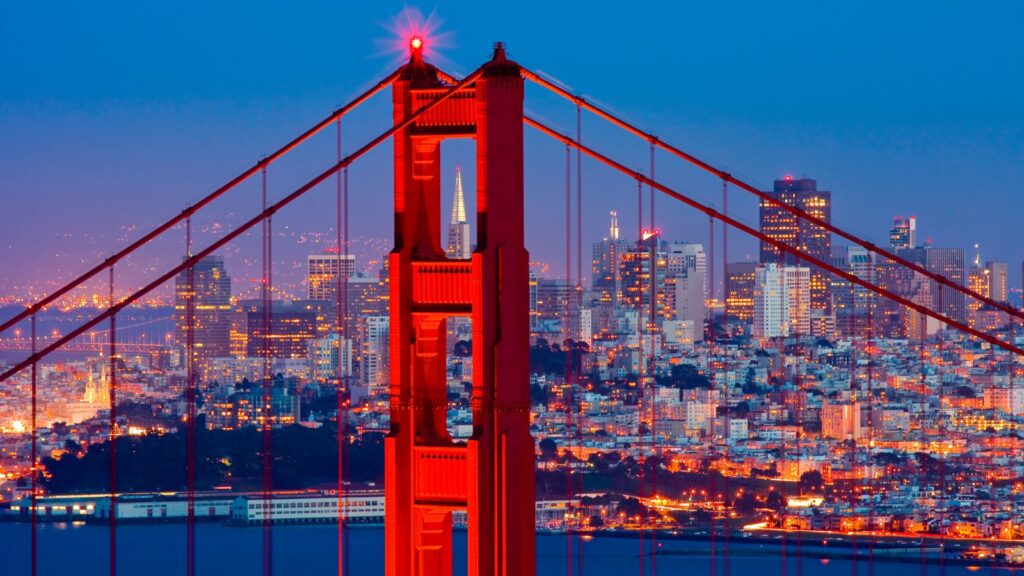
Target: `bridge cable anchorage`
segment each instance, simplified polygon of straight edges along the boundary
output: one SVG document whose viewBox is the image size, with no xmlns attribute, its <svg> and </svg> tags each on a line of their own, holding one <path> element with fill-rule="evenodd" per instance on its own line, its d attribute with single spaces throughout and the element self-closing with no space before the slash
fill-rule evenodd
<svg viewBox="0 0 1024 576">
<path fill-rule="evenodd" d="M 573 94 L 537 73 L 523 67 L 521 73 L 524 78 L 583 108 L 629 133 L 639 138 L 650 141 L 663 150 L 756 196 L 762 201 L 789 212 L 795 216 L 822 228 L 891 261 L 920 274 L 948 288 L 952 289 L 1019 319 L 1024 320 L 1024 312 L 1002 302 L 997 301 L 945 277 L 909 260 L 861 238 L 800 208 L 786 203 L 723 170 L 712 165 L 692 155 L 637 127 L 631 123 L 577 95 Z"/>
<path fill-rule="evenodd" d="M 400 122 L 383 132 L 337 163 L 272 205 L 268 206 L 266 210 L 226 234 L 190 258 L 172 268 L 148 284 L 127 295 L 117 304 L 89 320 L 70 332 L 29 357 L 24 359 L 0 374 L 0 382 L 3 382 L 27 367 L 33 362 L 45 357 L 67 343 L 159 287 L 180 273 L 249 230 L 277 211 L 287 206 L 313 188 L 325 181 L 338 171 L 360 158 L 399 131 L 409 126 L 424 114 L 478 78 L 482 73 L 482 68 L 479 68 L 459 83 L 428 102 Z"/>
<path fill-rule="evenodd" d="M 655 181 L 580 143 L 579 148 L 587 155 L 624 174 L 641 180 L 645 183 L 651 183 L 662 193 L 691 207 L 710 215 L 726 224 L 798 258 L 811 265 L 819 267 L 832 274 L 881 296 L 982 340 L 1016 355 L 1024 357 L 1024 348 L 1008 343 L 901 296 L 803 252 L 796 248 L 776 239 L 772 238 L 734 218 L 729 217 L 674 189 Z M 565 138 L 556 131 L 529 116 L 524 116 L 524 123 L 553 138 L 577 146 L 575 142 Z"/>
<path fill-rule="evenodd" d="M 212 202 L 264 168 L 270 165 L 338 119 L 346 115 L 395 81 L 402 72 L 399 68 L 380 81 L 274 152 L 260 160 L 245 171 L 173 217 L 114 254 L 106 258 L 102 262 L 37 302 L 31 304 L 24 310 L 0 324 L 0 334 L 27 318 L 33 311 L 39 311 L 156 238 L 201 210 Z"/>
</svg>

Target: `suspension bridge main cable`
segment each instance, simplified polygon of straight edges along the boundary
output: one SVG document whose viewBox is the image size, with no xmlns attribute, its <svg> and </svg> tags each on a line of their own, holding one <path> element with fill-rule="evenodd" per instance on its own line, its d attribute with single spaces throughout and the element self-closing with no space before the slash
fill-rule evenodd
<svg viewBox="0 0 1024 576">
<path fill-rule="evenodd" d="M 589 156 L 628 176 L 634 178 L 640 183 L 647 183 L 667 195 L 707 214 L 758 239 L 807 262 L 812 265 L 818 266 L 832 274 L 924 315 L 935 319 L 962 332 L 969 334 L 1019 356 L 1024 356 L 1024 349 L 998 339 L 901 296 L 803 252 L 785 243 L 770 237 L 755 229 L 658 182 L 645 176 L 638 171 L 631 170 L 614 160 L 557 132 L 553 129 L 528 116 L 524 116 L 524 123 L 546 135 L 569 145 L 574 146 Z M 945 570 L 944 539 L 940 537 L 940 572 Z M 940 480 L 941 488 L 945 493 L 945 460 L 943 460 L 943 474 Z M 939 287 L 940 309 L 943 289 Z"/>
<path fill-rule="evenodd" d="M 738 178 L 688 153 L 641 129 L 612 113 L 567 90 L 537 73 L 522 67 L 522 77 L 576 104 L 633 135 L 648 141 L 699 168 L 756 196 L 762 201 L 769 203 L 830 232 L 867 250 L 891 260 L 932 280 L 1019 319 L 1024 320 L 1024 311 L 1019 310 L 1003 302 L 999 302 L 911 261 L 861 238 L 798 207 L 785 203 Z"/>
<path fill-rule="evenodd" d="M 946 324 L 958 330 L 1019 356 L 1024 356 L 1024 348 L 1006 342 L 912 301 L 875 284 L 838 268 L 830 263 L 820 260 L 786 243 L 771 237 L 748 225 L 724 214 L 692 198 L 649 178 L 639 171 L 631 170 L 622 164 L 599 152 L 582 144 L 577 144 L 546 125 L 528 116 L 524 116 L 524 123 L 555 139 L 580 148 L 585 154 L 630 177 L 652 185 L 663 193 L 749 235 L 754 237 L 812 265 L 820 267 L 834 275 L 871 291 L 881 296 Z"/>
<path fill-rule="evenodd" d="M 33 311 L 39 311 L 104 270 L 110 267 L 170 229 L 198 212 L 215 200 L 255 174 L 270 165 L 338 119 L 346 115 L 383 89 L 391 85 L 398 77 L 401 72 L 399 68 L 346 104 L 337 109 L 324 119 L 234 178 L 154 229 L 55 291 L 31 305 L 11 318 L 0 323 L 0 334 L 28 317 Z"/>
<path fill-rule="evenodd" d="M 383 132 L 346 157 L 249 220 L 184 261 L 148 284 L 127 295 L 114 305 L 81 325 L 64 336 L 41 350 L 24 359 L 0 374 L 0 382 L 3 382 L 35 362 L 55 351 L 68 342 L 84 333 L 94 326 L 134 303 L 143 296 L 156 289 L 172 278 L 238 237 L 326 180 L 337 172 L 361 157 L 399 131 L 408 127 L 424 114 L 449 98 L 475 80 L 482 74 L 483 68 L 479 68 L 457 84 L 423 105 L 423 106 L 400 122 Z"/>
</svg>

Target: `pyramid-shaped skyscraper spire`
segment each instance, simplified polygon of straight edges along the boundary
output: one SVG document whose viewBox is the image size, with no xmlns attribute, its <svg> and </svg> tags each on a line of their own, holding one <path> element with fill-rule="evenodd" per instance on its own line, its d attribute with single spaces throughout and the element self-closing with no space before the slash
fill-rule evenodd
<svg viewBox="0 0 1024 576">
<path fill-rule="evenodd" d="M 446 253 L 449 258 L 458 259 L 466 259 L 470 258 L 469 224 L 466 217 L 465 202 L 461 174 L 461 168 L 456 167 L 455 190 L 450 222 L 448 232 L 448 240 L 446 248 Z"/>
<path fill-rule="evenodd" d="M 467 223 L 463 189 L 461 174 L 461 167 L 456 167 L 455 192 L 454 199 L 452 207 L 451 220 L 450 224 L 456 224 Z"/>
</svg>

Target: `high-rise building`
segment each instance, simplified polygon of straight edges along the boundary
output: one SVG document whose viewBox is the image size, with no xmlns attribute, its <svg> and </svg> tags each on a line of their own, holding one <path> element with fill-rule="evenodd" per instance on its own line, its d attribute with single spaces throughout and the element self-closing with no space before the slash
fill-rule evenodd
<svg viewBox="0 0 1024 576">
<path fill-rule="evenodd" d="M 335 249 L 321 254 L 307 256 L 307 292 L 309 300 L 321 300 L 334 302 L 336 298 L 339 274 L 344 274 L 343 278 L 352 277 L 355 272 L 355 256 L 351 254 L 342 254 Z"/>
<path fill-rule="evenodd" d="M 727 264 L 726 277 L 726 297 L 725 308 L 727 316 L 742 321 L 751 321 L 753 316 L 755 278 L 755 271 L 758 265 L 754 262 L 735 262 Z"/>
<path fill-rule="evenodd" d="M 388 314 L 389 292 L 387 282 L 383 275 L 378 277 L 357 275 L 349 280 L 348 289 L 347 321 L 343 323 L 343 336 L 361 342 L 363 338 L 365 325 L 361 319 L 368 316 L 383 316 Z"/>
<path fill-rule="evenodd" d="M 703 245 L 696 243 L 670 243 L 661 258 L 665 261 L 664 282 L 657 287 L 659 292 L 664 292 L 664 296 L 655 300 L 663 302 L 664 309 L 659 312 L 663 320 L 679 320 L 689 326 L 690 334 L 683 334 L 683 340 L 691 343 L 703 340 L 705 319 L 707 315 L 706 300 L 708 296 L 708 288 L 706 280 L 707 261 Z"/>
<path fill-rule="evenodd" d="M 352 339 L 340 339 L 337 333 L 331 333 L 323 337 L 308 341 L 308 356 L 310 365 L 312 369 L 312 380 L 319 382 L 327 382 L 340 377 L 346 378 L 352 375 Z"/>
<path fill-rule="evenodd" d="M 365 328 L 365 337 L 363 344 L 362 362 L 360 367 L 361 379 L 367 390 L 371 396 L 378 396 L 387 391 L 387 387 L 390 381 L 389 374 L 389 363 L 390 325 L 388 316 L 382 315 L 380 316 L 368 316 L 364 318 Z"/>
<path fill-rule="evenodd" d="M 902 216 L 895 216 L 893 227 L 890 231 L 890 246 L 894 249 L 916 248 L 916 217 L 912 216 L 905 218 Z"/>
<path fill-rule="evenodd" d="M 666 270 L 666 277 L 698 276 L 705 285 L 702 295 L 704 299 L 710 298 L 707 283 L 707 260 L 704 245 L 697 243 L 681 243 L 677 242 L 669 244 L 665 254 Z"/>
<path fill-rule="evenodd" d="M 247 313 L 247 357 L 258 357 L 266 353 L 272 358 L 306 358 L 308 351 L 308 343 L 317 336 L 317 311 L 297 303 L 288 303 L 281 301 L 271 301 L 268 327 L 263 311 L 263 303 L 259 299 L 243 301 L 239 305 Z"/>
<path fill-rule="evenodd" d="M 883 320 L 879 315 L 877 295 L 871 290 L 837 277 L 831 280 L 837 331 L 842 335 L 848 337 L 879 337 L 884 335 Z M 842 248 L 846 255 L 840 258 L 844 265 L 840 267 L 856 277 L 876 285 L 879 284 L 877 263 L 874 253 L 858 246 L 846 246 Z"/>
<path fill-rule="evenodd" d="M 969 289 L 974 292 L 984 296 L 990 296 L 992 286 L 991 271 L 981 263 L 979 245 L 975 243 L 975 257 L 969 269 L 967 283 Z M 972 297 L 966 298 L 968 316 L 968 324 L 972 327 L 977 326 L 978 320 L 978 313 L 983 304 L 982 301 Z"/>
<path fill-rule="evenodd" d="M 674 277 L 674 312 L 675 320 L 686 322 L 690 327 L 691 332 L 686 340 L 690 342 L 698 342 L 703 340 L 704 332 L 704 321 L 707 313 L 704 295 L 705 285 L 703 274 L 692 269 L 688 275 Z"/>
<path fill-rule="evenodd" d="M 962 286 L 966 285 L 965 253 L 963 248 L 938 248 L 927 246 L 902 250 L 897 251 L 899 255 L 926 268 L 930 272 L 943 276 L 949 280 Z M 932 297 L 932 304 L 931 308 L 959 322 L 967 322 L 967 311 L 965 297 L 962 293 L 933 281 L 929 291 Z"/>
<path fill-rule="evenodd" d="M 939 329 L 940 323 L 936 320 L 907 307 L 901 307 L 904 329 L 903 331 L 907 338 L 920 341 L 933 334 Z M 932 296 L 931 292 L 932 282 L 922 274 L 911 272 L 911 278 L 905 291 L 905 296 L 913 303 L 926 307 L 932 306 Z"/>
<path fill-rule="evenodd" d="M 563 338 L 575 338 L 579 333 L 579 314 L 581 293 L 577 290 L 575 285 L 570 285 L 563 279 L 537 278 L 535 286 L 531 286 L 531 309 L 532 329 L 536 331 L 547 332 L 558 330 Z M 572 327 L 568 321 L 571 317 L 573 321 Z"/>
<path fill-rule="evenodd" d="M 192 286 L 190 290 L 188 271 L 183 271 L 177 277 L 175 283 L 175 324 L 177 341 L 181 346 L 186 344 L 188 327 L 187 314 L 188 301 L 192 299 L 193 309 L 192 323 L 195 360 L 201 364 L 208 358 L 225 357 L 230 355 L 231 281 L 226 271 L 223 256 L 207 256 L 194 265 L 192 277 Z"/>
<path fill-rule="evenodd" d="M 757 338 L 766 338 L 810 334 L 810 271 L 807 267 L 781 266 L 772 263 L 758 267 L 755 272 L 754 307 L 754 318 L 753 335 Z"/>
<path fill-rule="evenodd" d="M 610 220 L 609 235 L 593 245 L 592 256 L 592 286 L 597 300 L 603 304 L 617 305 L 621 286 L 621 280 L 620 276 L 622 256 L 636 245 L 634 243 L 620 238 L 619 229 L 616 211 L 610 211 Z"/>
<path fill-rule="evenodd" d="M 662 248 L 660 236 L 654 235 L 635 245 L 623 255 L 620 264 L 620 287 L 618 302 L 621 306 L 642 310 L 649 321 L 657 316 L 669 317 L 668 299 L 667 266 L 666 254 Z"/>
<path fill-rule="evenodd" d="M 470 227 L 466 215 L 461 172 L 461 168 L 456 167 L 455 189 L 450 222 L 448 228 L 446 255 L 451 259 L 469 259 L 471 255 L 470 238 Z"/>
<path fill-rule="evenodd" d="M 859 402 L 849 402 L 835 403 L 823 400 L 820 418 L 822 436 L 826 438 L 843 439 L 856 439 L 861 437 L 861 407 Z"/>
<path fill-rule="evenodd" d="M 916 294 L 919 298 L 921 291 L 915 280 L 915 273 L 887 258 L 876 259 L 877 282 L 880 287 L 905 297 L 910 297 Z M 901 304 L 882 297 L 877 304 L 878 319 L 875 323 L 879 329 L 874 332 L 879 336 L 897 338 L 910 335 L 906 331 L 912 328 L 920 334 L 922 323 L 915 320 L 913 327 L 905 321 L 909 316 Z M 891 249 L 895 252 L 917 248 L 917 222 L 915 217 L 894 216 L 893 223 L 889 236 Z"/>
<path fill-rule="evenodd" d="M 826 228 L 813 224 L 770 202 L 762 200 L 760 204 L 760 231 L 770 238 L 789 245 L 810 256 L 827 263 L 831 257 L 831 234 Z M 807 178 L 795 179 L 788 176 L 774 182 L 772 196 L 781 203 L 796 207 L 826 223 L 831 223 L 831 192 L 818 190 L 815 180 Z M 775 246 L 763 241 L 760 246 L 760 260 L 762 264 L 774 263 L 783 266 L 809 266 L 811 272 L 810 285 L 811 305 L 816 317 L 821 317 L 831 310 L 828 272 L 810 265 L 793 254 L 785 253 Z"/>
<path fill-rule="evenodd" d="M 1008 270 L 1008 264 L 1004 262 L 990 261 L 985 263 L 985 268 L 989 271 L 990 281 L 990 291 L 988 295 L 990 298 L 998 302 L 1006 302 L 1008 298 L 1007 282 Z"/>
</svg>

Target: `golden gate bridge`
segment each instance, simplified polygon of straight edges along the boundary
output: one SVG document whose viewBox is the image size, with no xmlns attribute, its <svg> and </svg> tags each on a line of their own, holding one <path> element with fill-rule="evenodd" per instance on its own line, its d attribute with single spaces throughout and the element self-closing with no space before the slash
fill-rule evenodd
<svg viewBox="0 0 1024 576">
<path fill-rule="evenodd" d="M 111 510 L 117 498 L 117 359 L 120 353 L 153 350 L 164 343 L 118 342 L 118 314 L 184 273 L 193 296 L 187 300 L 187 482 L 187 575 L 195 574 L 196 406 L 198 386 L 194 349 L 194 268 L 198 262 L 253 229 L 261 227 L 263 269 L 260 281 L 264 332 L 272 327 L 273 255 L 273 217 L 296 200 L 333 179 L 337 203 L 337 245 L 348 255 L 348 167 L 389 139 L 394 147 L 395 237 L 391 259 L 391 425 L 386 446 L 386 568 L 388 576 L 451 574 L 452 511 L 468 512 L 468 574 L 524 575 L 535 572 L 533 509 L 534 444 L 529 432 L 527 270 L 529 261 L 523 243 L 523 131 L 528 127 L 566 147 L 565 239 L 567 281 L 579 288 L 582 277 L 582 156 L 632 179 L 637 188 L 639 242 L 655 234 L 655 192 L 700 212 L 726 229 L 732 228 L 877 295 L 1015 355 L 1024 355 L 1024 349 L 824 261 L 744 223 L 727 211 L 729 185 L 935 283 L 940 290 L 970 298 L 1022 320 L 1024 314 L 764 192 L 506 57 L 504 45 L 496 43 L 492 58 L 463 78 L 455 78 L 423 60 L 423 38 L 409 41 L 410 60 L 375 85 L 233 179 L 0 325 L 0 335 L 28 325 L 27 337 L 0 339 L 1 350 L 26 350 L 30 353 L 0 374 L 0 383 L 27 371 L 31 404 L 32 575 L 37 571 L 36 503 L 39 461 L 37 431 L 38 364 L 56 351 L 105 351 L 110 357 L 109 400 L 110 453 L 109 486 Z M 438 246 L 440 141 L 450 138 L 473 138 L 477 144 L 479 228 L 475 252 L 469 260 L 450 260 Z M 444 430 L 443 334 L 446 319 L 459 316 L 473 318 L 473 437 L 465 444 L 455 444 Z M 275 162 L 332 125 L 336 128 L 337 153 L 332 165 L 277 201 L 268 201 L 266 175 Z M 192 246 L 192 219 L 231 189 L 253 178 L 260 180 L 262 210 L 206 246 Z M 115 299 L 116 269 L 126 257 L 184 225 L 187 258 L 141 287 Z M 106 281 L 108 306 L 66 334 L 43 337 L 36 330 L 39 315 L 75 289 L 96 278 Z M 394 123 L 348 155 L 341 155 L 342 118 L 388 87 L 392 90 Z M 648 171 L 635 170 L 602 151 L 598 143 L 583 143 L 580 119 L 583 112 L 605 121 L 645 144 L 651 157 Z M 655 177 L 655 151 L 666 153 L 721 181 L 723 202 L 718 209 Z M 526 82 L 565 99 L 576 110 L 576 135 L 523 113 Z M 262 487 L 266 495 L 273 494 L 273 455 L 269 419 L 263 420 Z M 641 542 L 639 573 L 656 573 L 657 532 Z M 273 572 L 273 517 L 263 514 L 263 573 Z M 584 572 L 577 534 L 567 531 L 568 571 Z M 345 330 L 347 277 L 337 275 L 338 332 Z M 347 553 L 345 518 L 338 512 L 338 574 L 344 573 Z M 109 520 L 109 572 L 117 575 L 117 515 Z M 338 446 L 344 448 L 347 404 L 338 394 Z M 345 493 L 346 451 L 338 450 L 338 498 Z M 570 151 L 576 151 L 576 195 L 573 209 Z M 90 331 L 106 323 L 106 340 L 86 341 Z M 648 224 L 643 218 L 643 186 L 650 191 Z M 264 349 L 264 378 L 269 377 L 270 350 Z M 579 381 L 567 362 L 567 380 L 571 386 Z M 572 226 L 576 226 L 574 279 Z M 577 491 L 569 474 L 569 496 Z M 651 455 L 658 451 L 651 434 Z"/>
</svg>

